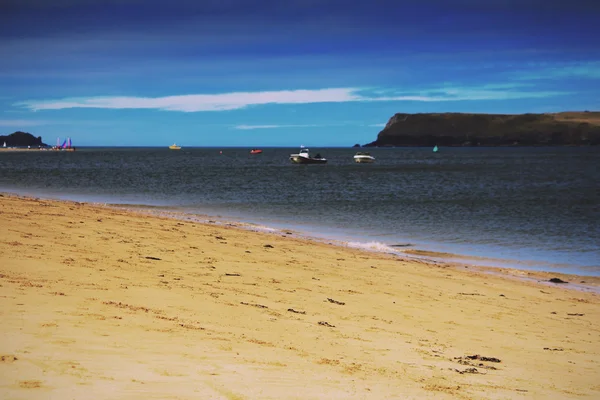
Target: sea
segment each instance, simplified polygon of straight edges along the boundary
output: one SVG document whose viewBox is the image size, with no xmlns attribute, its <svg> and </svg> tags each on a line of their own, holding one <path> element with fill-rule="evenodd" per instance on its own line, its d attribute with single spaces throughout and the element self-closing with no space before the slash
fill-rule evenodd
<svg viewBox="0 0 600 400">
<path fill-rule="evenodd" d="M 46 151 L 0 152 L 0 192 L 37 197 L 103 203 L 158 212 L 174 212 L 203 221 L 215 219 L 271 231 L 291 231 L 316 240 L 330 241 L 340 245 L 401 254 L 408 249 L 453 254 L 449 259 L 465 263 L 592 276 L 600 276 L 600 147 L 465 148 L 441 148 L 437 153 L 428 148 L 311 148 L 311 154 L 319 153 L 329 161 L 322 165 L 298 165 L 290 163 L 289 156 L 299 148 L 263 148 L 263 154 L 250 155 L 250 148 L 186 148 L 176 151 L 165 148 L 82 148 L 74 152 Z M 368 150 L 377 160 L 372 164 L 355 164 L 352 157 L 358 150 Z"/>
</svg>

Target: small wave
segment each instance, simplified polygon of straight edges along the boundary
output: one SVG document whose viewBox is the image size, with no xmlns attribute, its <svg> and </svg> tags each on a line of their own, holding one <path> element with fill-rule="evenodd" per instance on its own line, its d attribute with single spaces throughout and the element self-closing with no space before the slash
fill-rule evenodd
<svg viewBox="0 0 600 400">
<path fill-rule="evenodd" d="M 241 228 L 247 229 L 255 231 L 274 233 L 275 232 L 281 232 L 281 230 L 279 229 L 273 228 L 268 226 L 249 223 L 242 222 L 237 225 Z"/>
<path fill-rule="evenodd" d="M 362 249 L 370 250 L 374 250 L 380 252 L 397 253 L 398 251 L 392 247 L 383 243 L 379 242 L 346 242 L 347 247 Z"/>
</svg>

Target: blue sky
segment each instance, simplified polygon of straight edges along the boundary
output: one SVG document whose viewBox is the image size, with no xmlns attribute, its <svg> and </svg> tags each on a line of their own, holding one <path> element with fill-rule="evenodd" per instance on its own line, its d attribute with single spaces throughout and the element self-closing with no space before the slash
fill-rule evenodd
<svg viewBox="0 0 600 400">
<path fill-rule="evenodd" d="M 500 113 L 551 112 L 570 110 L 600 110 L 600 1 L 574 0 L 421 0 L 417 1 L 253 0 L 3 0 L 0 4 L 0 135 L 22 130 L 42 137 L 47 144 L 69 135 L 78 146 L 166 146 L 174 142 L 184 146 L 347 146 L 372 142 L 389 118 L 396 112 L 475 112 Z"/>
</svg>

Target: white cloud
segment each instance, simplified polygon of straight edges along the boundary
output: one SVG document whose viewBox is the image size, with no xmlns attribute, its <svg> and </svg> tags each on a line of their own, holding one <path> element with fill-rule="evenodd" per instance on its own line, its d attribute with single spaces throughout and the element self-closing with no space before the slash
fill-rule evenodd
<svg viewBox="0 0 600 400">
<path fill-rule="evenodd" d="M 152 98 L 148 97 L 95 97 L 57 100 L 27 101 L 15 104 L 34 111 L 45 110 L 55 110 L 73 108 L 134 109 L 153 109 L 169 111 L 194 112 L 235 110 L 253 106 L 272 104 L 298 104 L 323 103 L 408 101 L 427 102 L 485 100 L 502 100 L 524 98 L 540 98 L 565 94 L 561 92 L 541 92 L 516 90 L 504 85 L 488 85 L 477 87 L 445 87 L 418 91 L 385 91 L 388 95 L 383 96 L 381 91 L 368 91 L 357 88 L 330 88 L 314 90 L 296 90 L 253 92 L 237 92 L 218 94 L 202 94 L 178 95 Z"/>
<path fill-rule="evenodd" d="M 355 94 L 356 89 L 341 88 L 341 89 L 302 90 L 284 91 L 248 92 L 238 92 L 219 94 L 202 94 L 170 96 L 153 98 L 141 97 L 103 97 L 75 99 L 68 99 L 52 101 L 26 101 L 18 104 L 35 111 L 42 110 L 53 110 L 69 108 L 96 108 L 119 109 L 157 109 L 171 111 L 196 112 L 201 111 L 220 111 L 240 109 L 249 106 L 271 104 L 296 104 L 357 101 L 361 98 Z"/>
</svg>

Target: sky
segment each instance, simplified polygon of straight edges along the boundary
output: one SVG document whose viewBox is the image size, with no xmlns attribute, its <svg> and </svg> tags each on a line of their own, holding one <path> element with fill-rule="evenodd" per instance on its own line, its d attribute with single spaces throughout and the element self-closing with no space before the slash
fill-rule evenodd
<svg viewBox="0 0 600 400">
<path fill-rule="evenodd" d="M 69 136 L 75 146 L 167 146 L 174 143 L 185 146 L 349 146 L 371 142 L 394 113 L 447 112 L 514 113 L 600 110 L 600 0 L 372 0 L 368 1 L 334 0 L 4 0 L 0 1 L 0 135 L 19 130 L 29 132 L 51 145 Z"/>
</svg>

